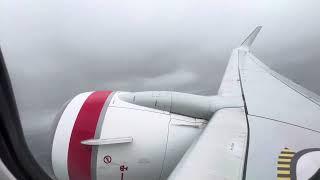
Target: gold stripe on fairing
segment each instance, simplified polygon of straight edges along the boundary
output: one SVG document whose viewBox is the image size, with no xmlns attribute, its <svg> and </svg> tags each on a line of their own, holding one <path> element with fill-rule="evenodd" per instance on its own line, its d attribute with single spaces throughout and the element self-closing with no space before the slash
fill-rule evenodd
<svg viewBox="0 0 320 180">
<path fill-rule="evenodd" d="M 290 175 L 290 170 L 279 170 L 277 171 L 278 175 L 281 174 L 286 174 Z"/>
<path fill-rule="evenodd" d="M 291 180 L 291 178 L 289 177 L 278 177 L 277 180 Z"/>
<path fill-rule="evenodd" d="M 291 158 L 295 155 L 293 154 L 280 154 L 281 157 L 291 157 Z"/>
<path fill-rule="evenodd" d="M 279 157 L 278 162 L 291 162 L 291 159 L 280 159 Z"/>
<path fill-rule="evenodd" d="M 278 164 L 277 167 L 284 168 L 290 168 L 290 164 Z"/>
<path fill-rule="evenodd" d="M 294 152 L 288 148 L 283 148 L 278 157 L 277 168 L 277 180 L 291 180 L 291 170 L 290 172 L 291 166 L 291 161 L 295 154 L 295 152 Z"/>
</svg>

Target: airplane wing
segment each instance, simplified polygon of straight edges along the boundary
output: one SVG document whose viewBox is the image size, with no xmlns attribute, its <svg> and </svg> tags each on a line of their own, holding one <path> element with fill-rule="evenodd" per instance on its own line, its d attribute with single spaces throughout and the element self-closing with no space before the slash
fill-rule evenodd
<svg viewBox="0 0 320 180">
<path fill-rule="evenodd" d="M 214 114 L 206 128 L 198 140 L 188 150 L 171 175 L 170 179 L 223 179 L 308 179 L 315 176 L 319 177 L 320 159 L 320 97 L 314 94 L 268 68 L 251 53 L 250 48 L 261 27 L 257 27 L 240 46 L 233 51 L 219 90 L 218 95 L 239 98 L 243 100 L 243 107 L 237 108 L 226 108 L 218 111 Z"/>
</svg>

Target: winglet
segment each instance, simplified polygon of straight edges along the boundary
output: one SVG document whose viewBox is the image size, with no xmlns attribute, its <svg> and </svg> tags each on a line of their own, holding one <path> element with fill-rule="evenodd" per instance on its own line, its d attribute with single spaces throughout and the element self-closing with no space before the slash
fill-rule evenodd
<svg viewBox="0 0 320 180">
<path fill-rule="evenodd" d="M 257 26 L 250 34 L 242 43 L 240 47 L 244 48 L 248 50 L 250 50 L 250 48 L 257 35 L 260 31 L 262 27 L 263 26 Z"/>
</svg>

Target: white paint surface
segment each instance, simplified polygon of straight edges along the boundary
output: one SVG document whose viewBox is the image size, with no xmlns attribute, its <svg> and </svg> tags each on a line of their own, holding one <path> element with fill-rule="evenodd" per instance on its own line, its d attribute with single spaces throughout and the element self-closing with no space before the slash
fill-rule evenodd
<svg viewBox="0 0 320 180">
<path fill-rule="evenodd" d="M 159 112 L 152 112 L 149 108 L 137 107 L 134 105 L 117 100 L 117 93 L 111 101 L 110 106 L 107 111 L 102 126 L 100 139 L 104 139 L 120 137 L 133 137 L 133 143 L 104 145 L 99 146 L 97 158 L 97 179 L 120 179 L 121 177 L 120 165 L 128 166 L 128 171 L 124 171 L 124 180 L 137 180 L 146 179 L 150 180 L 155 179 L 159 179 L 160 175 L 166 147 L 168 129 L 168 125 L 170 121 L 170 117 L 169 114 Z M 106 164 L 103 160 L 103 158 L 108 155 L 112 157 L 112 161 L 110 164 Z M 118 105 L 119 102 L 120 108 Z"/>
<path fill-rule="evenodd" d="M 68 154 L 69 143 L 73 127 L 76 120 L 78 114 L 83 104 L 88 97 L 92 92 L 86 92 L 88 93 L 83 93 L 78 95 L 74 98 L 71 101 L 67 106 L 61 117 L 55 132 L 52 149 L 52 164 L 55 176 L 60 180 L 67 180 L 69 179 L 67 162 Z"/>
</svg>

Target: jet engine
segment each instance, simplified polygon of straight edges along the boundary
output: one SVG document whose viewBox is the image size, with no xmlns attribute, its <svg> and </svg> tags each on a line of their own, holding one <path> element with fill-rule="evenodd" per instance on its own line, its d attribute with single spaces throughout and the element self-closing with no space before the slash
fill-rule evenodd
<svg viewBox="0 0 320 180">
<path fill-rule="evenodd" d="M 141 96 L 135 97 L 126 92 L 99 91 L 82 93 L 76 96 L 68 102 L 65 105 L 57 116 L 52 143 L 52 169 L 57 179 L 63 180 L 68 179 L 72 180 L 109 179 L 123 180 L 160 179 L 166 179 L 192 143 L 201 133 L 207 122 L 206 120 L 171 112 L 169 108 L 155 108 L 137 103 L 133 103 L 131 98 L 136 98 Z M 156 92 L 147 94 L 154 97 L 161 97 L 172 96 L 167 92 L 160 93 Z M 159 106 L 160 101 L 155 100 L 155 106 Z M 143 103 L 146 102 L 145 96 Z"/>
</svg>

